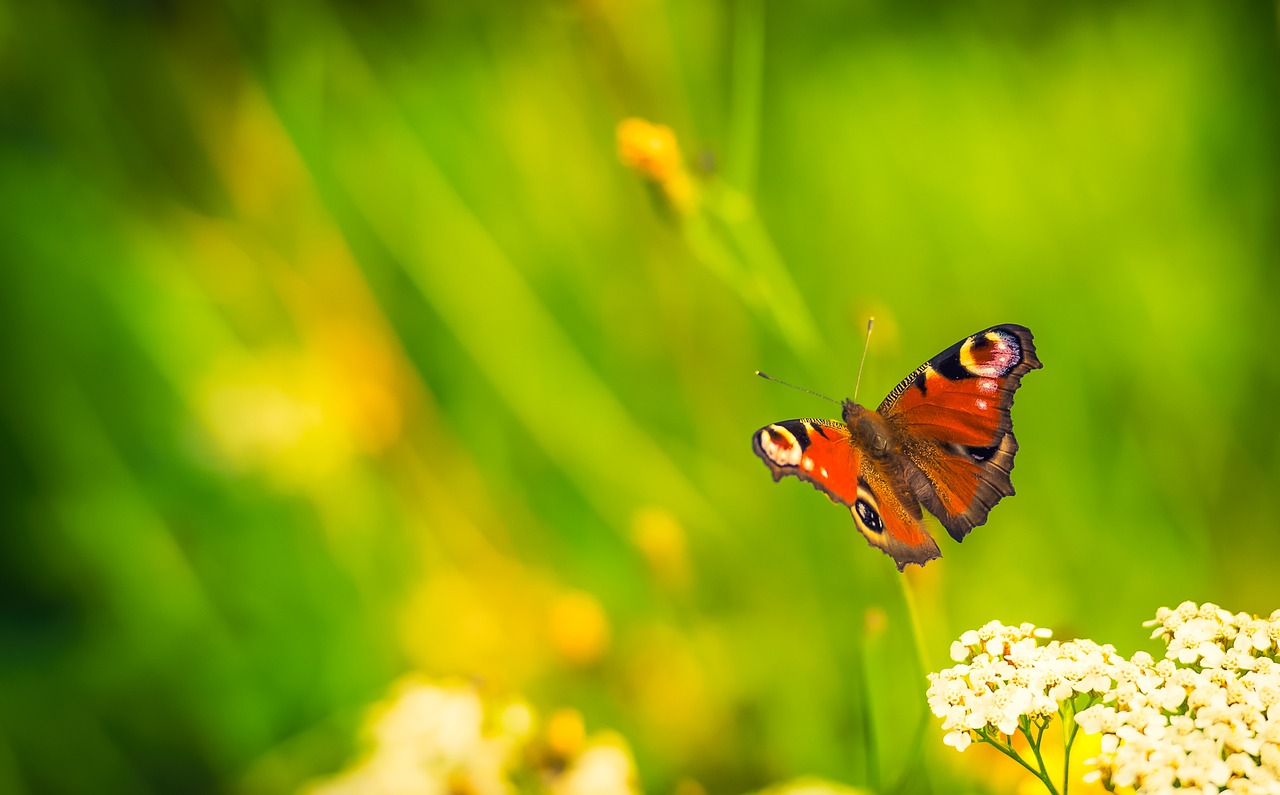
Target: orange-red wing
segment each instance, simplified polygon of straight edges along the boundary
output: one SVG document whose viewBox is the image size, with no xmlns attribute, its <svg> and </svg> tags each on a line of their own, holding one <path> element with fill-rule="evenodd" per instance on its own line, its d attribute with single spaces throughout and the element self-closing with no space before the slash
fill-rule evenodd
<svg viewBox="0 0 1280 795">
<path fill-rule="evenodd" d="M 881 473 L 870 456 L 863 459 L 857 502 L 850 508 L 857 527 L 871 545 L 879 548 L 894 559 L 900 572 L 909 563 L 923 564 L 941 555 L 934 540 L 924 528 L 920 503 L 909 487 L 898 478 L 899 488 L 895 490 L 893 473 Z"/>
<path fill-rule="evenodd" d="M 940 555 L 936 544 L 924 529 L 919 501 L 903 483 L 900 493 L 895 493 L 889 476 L 882 475 L 868 456 L 864 456 L 852 441 L 850 432 L 846 424 L 820 419 L 798 419 L 776 423 L 757 430 L 753 436 L 753 449 L 772 471 L 775 481 L 792 474 L 810 483 L 850 510 L 857 527 L 871 545 L 878 547 L 894 558 L 900 571 L 907 563 L 923 563 Z"/>
<path fill-rule="evenodd" d="M 852 443 L 847 425 L 830 420 L 820 419 L 797 419 L 772 424 L 756 431 L 753 435 L 753 450 L 769 467 L 776 482 L 786 475 L 794 475 L 812 484 L 836 502 L 852 507 L 857 499 L 857 483 L 860 453 Z"/>
<path fill-rule="evenodd" d="M 957 541 L 982 522 L 999 499 L 1014 493 L 1010 478 L 1016 446 L 1010 414 L 1014 394 L 1024 374 L 1042 366 L 1036 355 L 1031 333 L 1026 327 L 1009 324 L 995 326 L 965 338 L 925 363 L 899 384 L 879 407 L 879 412 L 889 422 L 913 467 L 907 471 L 911 490 Z"/>
</svg>

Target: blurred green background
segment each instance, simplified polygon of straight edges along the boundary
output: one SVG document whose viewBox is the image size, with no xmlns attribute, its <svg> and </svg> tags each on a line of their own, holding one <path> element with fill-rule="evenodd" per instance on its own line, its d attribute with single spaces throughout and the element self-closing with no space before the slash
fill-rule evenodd
<svg viewBox="0 0 1280 795">
<path fill-rule="evenodd" d="M 0 792 L 288 792 L 347 764 L 365 708 L 407 671 L 466 676 L 623 733 L 634 750 L 646 792 L 665 793 L 690 778 L 712 793 L 738 793 L 807 773 L 882 792 L 1006 792 L 1018 782 L 993 776 L 979 753 L 954 754 L 925 716 L 923 666 L 943 667 L 952 638 L 991 619 L 1032 622 L 1131 651 L 1148 647 L 1141 621 L 1186 598 L 1264 614 L 1280 606 L 1280 355 L 1280 55 L 1275 4 L 1163 2 L 929 3 L 601 0 L 513 3 L 132 2 L 0 5 L 0 328 L 6 341 L 0 409 L 0 710 Z M 749 433 L 772 420 L 833 414 L 831 405 L 752 377 L 755 368 L 840 398 L 851 394 L 866 316 L 878 318 L 859 400 L 872 405 L 917 364 L 969 333 L 1001 321 L 1030 326 L 1046 369 L 1027 376 L 1016 401 L 1017 489 L 962 546 L 935 530 L 944 558 L 903 576 L 858 536 L 847 514 L 795 480 L 775 485 L 750 450 Z M 615 129 L 628 116 L 671 126 L 695 188 L 684 206 L 619 160 Z M 907 594 L 919 613 L 923 652 L 914 644 Z"/>
</svg>

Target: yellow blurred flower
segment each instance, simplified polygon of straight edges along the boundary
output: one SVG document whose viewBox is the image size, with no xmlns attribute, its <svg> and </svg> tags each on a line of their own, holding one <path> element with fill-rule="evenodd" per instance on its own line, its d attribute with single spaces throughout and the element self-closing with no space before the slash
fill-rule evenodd
<svg viewBox="0 0 1280 795">
<path fill-rule="evenodd" d="M 606 614 L 593 595 L 581 591 L 570 591 L 557 597 L 550 606 L 548 621 L 552 645 L 564 660 L 575 666 L 588 666 L 598 661 L 608 649 L 610 641 L 610 628 Z"/>
<path fill-rule="evenodd" d="M 869 795 L 868 791 L 837 783 L 815 778 L 802 778 L 794 781 L 775 785 L 754 795 Z"/>
<path fill-rule="evenodd" d="M 626 165 L 659 182 L 665 181 L 683 169 L 681 154 L 674 132 L 669 127 L 637 118 L 629 118 L 622 121 L 617 128 L 619 155 Z"/>
<path fill-rule="evenodd" d="M 338 319 L 315 323 L 311 331 L 313 338 L 313 355 L 319 358 L 331 393 L 332 415 L 349 436 L 353 446 L 365 454 L 382 453 L 400 438 L 404 420 L 402 362 L 391 343 L 376 325 Z"/>
<path fill-rule="evenodd" d="M 877 637 L 883 633 L 887 627 L 888 621 L 888 616 L 884 609 L 878 606 L 874 606 L 867 608 L 864 614 L 864 623 L 865 635 L 873 637 Z"/>
<path fill-rule="evenodd" d="M 350 456 L 350 447 L 341 430 L 332 421 L 332 391 L 315 362 L 299 352 L 266 352 L 259 356 L 229 356 L 215 363 L 210 375 L 197 386 L 196 411 L 215 461 L 237 471 L 261 469 L 292 485 L 319 479 L 335 470 Z"/>
<path fill-rule="evenodd" d="M 548 718 L 545 731 L 547 748 L 557 757 L 567 759 L 577 754 L 582 748 L 586 734 L 583 718 L 576 709 L 559 709 Z"/>
<path fill-rule="evenodd" d="M 431 574 L 423 577 L 405 602 L 399 616 L 399 642 L 413 665 L 423 670 L 464 671 L 490 682 L 519 688 L 555 661 L 543 625 L 553 589 L 519 566 L 501 566 L 493 569 L 451 570 L 438 567 L 425 569 Z M 448 643 L 439 642 L 442 636 L 451 639 Z"/>
<path fill-rule="evenodd" d="M 685 213 L 692 209 L 694 198 L 694 185 L 687 170 L 674 132 L 665 125 L 655 124 L 639 118 L 628 118 L 619 123 L 617 130 L 618 154 L 623 163 L 657 184 L 675 209 Z"/>
<path fill-rule="evenodd" d="M 694 779 L 689 778 L 685 778 L 678 781 L 673 791 L 673 795 L 707 795 L 706 790 L 701 783 Z"/>
<path fill-rule="evenodd" d="M 262 471 L 288 486 L 326 489 L 331 475 L 340 472 L 358 456 L 382 453 L 399 439 L 403 423 L 399 363 L 378 330 L 334 320 L 315 330 L 308 346 L 228 352 L 214 362 L 194 386 L 194 414 L 212 461 L 235 471 Z"/>
<path fill-rule="evenodd" d="M 684 530 L 676 518 L 661 508 L 649 507 L 637 511 L 632 518 L 630 540 L 645 559 L 658 582 L 667 588 L 681 589 L 687 586 L 690 579 L 690 572 Z"/>
<path fill-rule="evenodd" d="M 706 637 L 698 638 L 665 624 L 653 623 L 633 628 L 619 647 L 619 661 L 624 668 L 630 711 L 637 724 L 644 726 L 652 748 L 657 748 L 677 763 L 694 763 L 697 749 L 710 748 L 732 718 L 726 713 L 723 690 L 727 685 L 723 676 L 733 669 L 727 665 L 715 666 L 714 640 Z"/>
</svg>

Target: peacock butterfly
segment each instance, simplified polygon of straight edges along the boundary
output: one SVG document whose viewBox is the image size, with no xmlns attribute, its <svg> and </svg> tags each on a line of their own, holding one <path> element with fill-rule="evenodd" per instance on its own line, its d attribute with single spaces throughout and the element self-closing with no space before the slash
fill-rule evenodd
<svg viewBox="0 0 1280 795">
<path fill-rule="evenodd" d="M 1023 374 L 1043 366 L 1036 355 L 1031 332 L 1021 325 L 1001 324 L 976 333 L 947 348 L 903 379 L 873 411 L 847 398 L 842 404 L 842 422 L 824 419 L 796 419 L 771 424 L 753 433 L 753 448 L 777 480 L 792 474 L 824 491 L 831 500 L 850 508 L 855 524 L 869 543 L 893 557 L 900 572 L 909 562 L 922 565 L 941 554 L 933 538 L 924 530 L 922 506 L 928 509 L 957 541 L 986 520 L 989 512 L 1002 497 L 1015 494 L 1010 475 L 1018 445 L 1013 434 L 1010 408 Z"/>
</svg>

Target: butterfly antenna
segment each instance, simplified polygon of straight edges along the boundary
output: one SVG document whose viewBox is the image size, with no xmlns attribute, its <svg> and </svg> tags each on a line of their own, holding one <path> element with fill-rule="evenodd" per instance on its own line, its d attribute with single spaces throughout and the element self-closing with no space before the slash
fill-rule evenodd
<svg viewBox="0 0 1280 795">
<path fill-rule="evenodd" d="M 874 317 L 869 317 L 867 327 L 866 338 L 864 342 L 864 350 L 859 368 L 852 401 L 856 402 L 861 376 L 869 348 L 869 342 L 874 322 Z"/>
<path fill-rule="evenodd" d="M 815 396 L 834 403 L 841 406 L 840 402 L 812 390 L 797 386 L 773 377 L 758 370 L 754 373 L 758 376 L 763 378 Z"/>
</svg>

